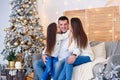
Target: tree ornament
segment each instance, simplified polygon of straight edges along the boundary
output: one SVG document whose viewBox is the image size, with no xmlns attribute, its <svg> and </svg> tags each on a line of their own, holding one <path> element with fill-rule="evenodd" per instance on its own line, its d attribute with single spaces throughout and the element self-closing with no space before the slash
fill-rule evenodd
<svg viewBox="0 0 120 80">
<path fill-rule="evenodd" d="M 21 9 L 18 9 L 17 12 L 20 13 L 21 11 Z"/>
<path fill-rule="evenodd" d="M 38 35 L 36 38 L 37 39 L 39 39 Z"/>
<path fill-rule="evenodd" d="M 4 28 L 5 33 L 7 30 L 7 28 Z"/>
<path fill-rule="evenodd" d="M 10 26 L 13 26 L 13 23 L 10 23 Z"/>
<path fill-rule="evenodd" d="M 21 45 L 25 44 L 24 43 L 24 41 L 21 41 Z"/>
<path fill-rule="evenodd" d="M 10 43 L 8 41 L 7 46 L 10 46 Z"/>
<path fill-rule="evenodd" d="M 27 43 L 29 46 L 33 44 L 30 42 Z"/>
<path fill-rule="evenodd" d="M 33 12 L 31 11 L 28 13 L 33 14 Z"/>
</svg>

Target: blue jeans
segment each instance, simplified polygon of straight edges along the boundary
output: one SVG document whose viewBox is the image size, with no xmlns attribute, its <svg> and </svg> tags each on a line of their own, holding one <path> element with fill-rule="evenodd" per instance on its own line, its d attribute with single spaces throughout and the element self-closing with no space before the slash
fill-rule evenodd
<svg viewBox="0 0 120 80">
<path fill-rule="evenodd" d="M 47 60 L 46 64 L 46 68 L 45 71 L 42 76 L 42 80 L 47 80 L 48 77 L 51 72 L 51 76 L 54 77 L 55 67 L 56 62 L 58 61 L 58 58 L 49 56 L 45 59 Z"/>
<path fill-rule="evenodd" d="M 38 77 L 39 80 L 41 80 L 41 79 L 46 67 L 42 59 L 40 60 L 38 60 L 34 61 L 33 66 L 35 73 Z"/>
<path fill-rule="evenodd" d="M 43 61 L 42 58 L 41 60 L 37 60 L 33 63 L 33 67 L 35 71 L 35 72 L 37 75 L 39 79 L 40 80 L 42 79 L 42 76 L 45 70 L 46 66 Z M 53 78 L 53 80 L 58 80 L 58 78 L 64 66 L 65 60 L 64 58 L 63 60 L 61 60 L 57 62 L 56 63 L 55 70 L 55 74 Z M 50 80 L 50 79 L 49 78 L 49 80 Z"/>
<path fill-rule="evenodd" d="M 72 77 L 73 67 L 76 66 L 89 62 L 91 62 L 90 57 L 88 56 L 78 56 L 73 64 L 68 64 L 68 57 L 65 61 L 64 67 L 62 71 L 63 72 L 61 72 L 59 77 L 58 80 L 71 80 Z"/>
<path fill-rule="evenodd" d="M 53 80 L 58 80 L 58 78 L 64 66 L 65 60 L 65 59 L 61 60 L 56 63 L 55 71 L 55 74 Z"/>
</svg>

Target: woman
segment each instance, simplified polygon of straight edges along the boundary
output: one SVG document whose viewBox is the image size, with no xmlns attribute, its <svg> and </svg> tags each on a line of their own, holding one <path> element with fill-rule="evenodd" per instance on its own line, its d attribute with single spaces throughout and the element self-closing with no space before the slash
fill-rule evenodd
<svg viewBox="0 0 120 80">
<path fill-rule="evenodd" d="M 60 48 L 60 46 L 61 40 L 65 39 L 67 37 L 67 33 L 65 34 L 56 34 L 61 32 L 59 28 L 59 26 L 58 28 L 56 23 L 52 23 L 48 25 L 47 32 L 47 38 L 46 43 L 47 45 L 43 52 L 44 53 L 42 54 L 47 56 L 46 61 L 43 62 L 46 64 L 46 68 L 44 74 L 43 72 L 42 80 L 47 80 L 49 74 L 51 73 L 52 78 L 54 75 L 55 64 L 58 60 L 57 56 L 58 58 L 58 52 Z"/>
<path fill-rule="evenodd" d="M 93 61 L 93 53 L 91 49 L 89 43 L 88 45 L 88 40 L 87 35 L 86 35 L 81 22 L 79 18 L 72 18 L 71 20 L 71 24 L 70 29 L 72 34 L 72 38 L 70 39 L 68 39 L 72 41 L 68 49 L 71 53 L 73 55 L 71 55 L 66 59 L 64 67 L 60 75 L 58 80 L 71 80 L 73 69 L 74 66 L 80 65 L 91 61 L 92 59 Z"/>
</svg>

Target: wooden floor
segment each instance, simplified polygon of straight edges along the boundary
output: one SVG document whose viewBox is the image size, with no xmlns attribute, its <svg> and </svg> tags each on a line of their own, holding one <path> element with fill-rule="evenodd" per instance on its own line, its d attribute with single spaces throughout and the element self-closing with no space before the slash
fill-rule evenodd
<svg viewBox="0 0 120 80">
<path fill-rule="evenodd" d="M 27 76 L 26 80 L 33 80 L 34 74 L 34 72 L 31 73 L 31 74 Z"/>
</svg>

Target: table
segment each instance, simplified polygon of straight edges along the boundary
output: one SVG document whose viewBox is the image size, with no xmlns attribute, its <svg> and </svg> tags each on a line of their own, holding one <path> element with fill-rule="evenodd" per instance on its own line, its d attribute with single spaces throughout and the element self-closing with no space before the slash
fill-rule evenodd
<svg viewBox="0 0 120 80">
<path fill-rule="evenodd" d="M 5 68 L 6 72 L 6 74 L 7 80 L 26 80 L 25 75 L 25 69 L 23 68 L 17 69 L 13 67 L 14 68 Z"/>
</svg>

